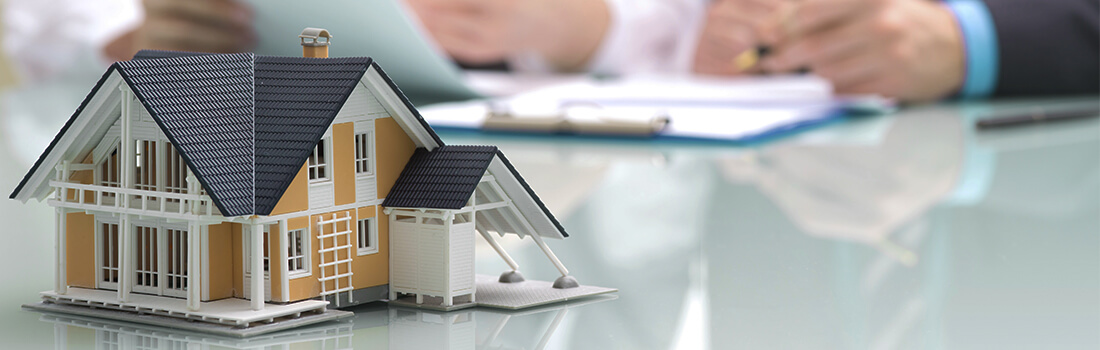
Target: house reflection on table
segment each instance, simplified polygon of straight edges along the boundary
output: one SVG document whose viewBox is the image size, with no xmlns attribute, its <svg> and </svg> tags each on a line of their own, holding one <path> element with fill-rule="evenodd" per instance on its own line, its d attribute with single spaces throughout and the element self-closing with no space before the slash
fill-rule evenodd
<svg viewBox="0 0 1100 350">
<path fill-rule="evenodd" d="M 86 348 L 93 344 L 92 348 L 125 350 L 134 349 L 297 349 L 303 348 L 332 350 L 345 349 L 438 349 L 442 350 L 509 349 L 545 349 L 569 311 L 590 304 L 615 299 L 610 295 L 519 311 L 479 308 L 448 312 L 427 311 L 413 308 L 393 307 L 380 303 L 372 303 L 351 309 L 357 315 L 349 320 L 328 322 L 306 327 L 245 338 L 238 338 L 184 331 L 100 318 L 43 312 L 39 320 L 54 325 L 54 349 Z"/>
</svg>

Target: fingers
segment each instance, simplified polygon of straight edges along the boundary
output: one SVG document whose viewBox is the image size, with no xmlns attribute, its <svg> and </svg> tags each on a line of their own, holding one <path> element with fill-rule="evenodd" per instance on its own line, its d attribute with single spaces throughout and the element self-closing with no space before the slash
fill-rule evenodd
<svg viewBox="0 0 1100 350">
<path fill-rule="evenodd" d="M 761 42 L 760 29 L 766 24 L 778 6 L 773 1 L 755 0 L 726 0 L 713 4 L 707 14 L 707 20 L 697 44 L 693 70 L 700 74 L 730 75 L 742 73 L 743 65 L 738 65 L 737 58 L 748 50 L 755 49 Z"/>
<path fill-rule="evenodd" d="M 766 70 L 774 72 L 788 72 L 807 67 L 814 67 L 823 63 L 837 61 L 856 54 L 873 46 L 890 40 L 889 37 L 875 33 L 871 27 L 872 18 L 859 18 L 848 24 L 835 27 L 819 32 L 810 33 L 804 37 L 796 38 L 784 45 L 774 47 L 775 51 L 763 64 Z"/>
<path fill-rule="evenodd" d="M 852 89 L 858 87 L 866 87 L 871 81 L 881 80 L 885 76 L 884 72 L 887 64 L 878 56 L 873 54 L 864 54 L 854 56 L 841 60 L 828 62 L 814 68 L 814 73 L 831 82 L 837 92 L 848 92 Z"/>
<path fill-rule="evenodd" d="M 790 11 L 790 20 L 785 29 L 787 36 L 796 38 L 853 20 L 869 12 L 874 11 L 881 7 L 884 2 L 890 0 L 804 0 L 796 3 Z"/>
</svg>

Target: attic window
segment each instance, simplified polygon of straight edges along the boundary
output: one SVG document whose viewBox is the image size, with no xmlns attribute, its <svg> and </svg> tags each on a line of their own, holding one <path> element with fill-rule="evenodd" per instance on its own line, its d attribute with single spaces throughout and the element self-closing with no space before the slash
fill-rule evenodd
<svg viewBox="0 0 1100 350">
<path fill-rule="evenodd" d="M 354 140 L 356 172 L 357 175 L 369 175 L 373 172 L 371 163 L 373 156 L 373 132 L 357 133 Z"/>
<path fill-rule="evenodd" d="M 328 138 L 327 137 L 319 141 L 317 145 L 309 157 L 308 162 L 309 179 L 312 181 L 322 181 L 329 180 L 328 163 L 328 154 L 327 150 Z"/>
</svg>

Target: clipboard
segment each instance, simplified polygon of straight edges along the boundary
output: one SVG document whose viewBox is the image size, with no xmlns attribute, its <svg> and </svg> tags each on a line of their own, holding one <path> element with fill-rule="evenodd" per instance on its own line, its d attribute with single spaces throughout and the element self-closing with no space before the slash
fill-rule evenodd
<svg viewBox="0 0 1100 350">
<path fill-rule="evenodd" d="M 892 101 L 874 96 L 833 96 L 827 83 L 812 77 L 782 77 L 765 79 L 757 78 L 718 83 L 683 79 L 635 81 L 569 83 L 521 94 L 508 99 L 439 104 L 422 107 L 420 111 L 428 123 L 438 129 L 554 134 L 564 134 L 680 140 L 699 140 L 744 143 L 758 142 L 843 120 L 850 116 L 882 113 L 894 109 Z M 579 118 L 563 111 L 574 105 L 595 106 L 597 111 L 608 116 L 583 116 Z"/>
</svg>

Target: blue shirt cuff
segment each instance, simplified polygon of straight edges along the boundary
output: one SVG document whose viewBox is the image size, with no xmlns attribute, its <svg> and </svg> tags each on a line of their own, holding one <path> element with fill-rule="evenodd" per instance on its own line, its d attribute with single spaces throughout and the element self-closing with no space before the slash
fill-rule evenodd
<svg viewBox="0 0 1100 350">
<path fill-rule="evenodd" d="M 955 16 L 961 30 L 964 44 L 966 71 L 962 88 L 958 95 L 965 98 L 978 98 L 987 97 L 992 94 L 996 85 L 999 61 L 997 36 L 992 17 L 986 5 L 981 0 L 950 0 L 945 3 Z"/>
</svg>

